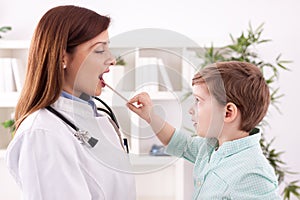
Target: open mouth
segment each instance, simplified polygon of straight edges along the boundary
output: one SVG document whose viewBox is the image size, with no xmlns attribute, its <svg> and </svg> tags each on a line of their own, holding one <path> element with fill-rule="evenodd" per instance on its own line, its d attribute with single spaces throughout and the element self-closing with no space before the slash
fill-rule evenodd
<svg viewBox="0 0 300 200">
<path fill-rule="evenodd" d="M 103 88 L 104 86 L 105 88 L 106 83 L 105 85 L 105 82 L 103 78 L 103 74 L 100 74 L 99 77 L 98 77 Z"/>
</svg>

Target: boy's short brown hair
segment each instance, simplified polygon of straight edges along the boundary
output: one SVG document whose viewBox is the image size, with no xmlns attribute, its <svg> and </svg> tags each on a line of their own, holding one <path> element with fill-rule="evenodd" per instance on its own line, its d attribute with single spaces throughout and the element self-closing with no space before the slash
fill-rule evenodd
<svg viewBox="0 0 300 200">
<path fill-rule="evenodd" d="M 209 91 L 220 104 L 225 106 L 227 103 L 231 102 L 235 104 L 241 113 L 241 122 L 240 129 L 244 131 L 249 132 L 263 119 L 267 112 L 270 101 L 270 95 L 268 86 L 259 68 L 251 63 L 234 61 L 228 62 L 220 62 L 207 66 L 197 73 L 195 75 L 192 81 L 192 85 L 206 83 L 209 89 Z"/>
</svg>

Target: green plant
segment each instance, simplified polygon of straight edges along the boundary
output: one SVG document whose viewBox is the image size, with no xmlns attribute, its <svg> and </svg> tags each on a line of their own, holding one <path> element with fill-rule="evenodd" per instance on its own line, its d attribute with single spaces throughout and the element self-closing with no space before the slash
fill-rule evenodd
<svg viewBox="0 0 300 200">
<path fill-rule="evenodd" d="M 124 65 L 122 66 L 126 65 L 126 63 L 124 59 L 120 56 L 119 55 L 116 59 L 116 65 Z"/>
<path fill-rule="evenodd" d="M 0 27 L 0 33 L 4 33 L 13 29 L 9 26 L 2 26 L 4 27 Z M 2 38 L 1 34 L 0 37 L 1 38 Z"/>
<path fill-rule="evenodd" d="M 203 63 L 198 67 L 201 68 L 209 64 L 221 61 L 244 61 L 252 63 L 258 67 L 259 67 L 263 74 L 270 89 L 271 95 L 271 104 L 280 112 L 278 105 L 279 99 L 283 97 L 283 94 L 279 94 L 279 88 L 274 86 L 274 83 L 278 80 L 279 70 L 290 70 L 284 65 L 289 63 L 291 61 L 281 60 L 281 53 L 277 56 L 274 63 L 264 61 L 262 58 L 260 58 L 256 51 L 256 47 L 260 44 L 272 41 L 268 39 L 260 39 L 263 31 L 263 23 L 254 30 L 249 23 L 249 28 L 245 34 L 243 31 L 239 37 L 235 38 L 230 34 L 231 39 L 232 43 L 224 47 L 216 49 L 212 44 L 211 47 L 204 49 L 204 53 L 197 55 L 203 59 Z M 274 140 L 274 137 L 271 141 L 267 141 L 263 134 L 260 143 L 264 154 L 270 163 L 273 167 L 278 178 L 279 184 L 284 184 L 283 195 L 284 199 L 290 199 L 290 196 L 293 195 L 299 199 L 300 199 L 298 180 L 290 182 L 285 182 L 284 180 L 287 174 L 295 174 L 292 172 L 288 171 L 286 167 L 286 163 L 282 161 L 280 156 L 285 152 L 278 152 L 271 146 Z M 267 124 L 264 120 L 260 125 L 261 129 Z"/>
<path fill-rule="evenodd" d="M 10 120 L 7 120 L 1 123 L 1 125 L 5 128 L 9 128 L 12 138 L 15 130 L 15 127 L 14 122 L 16 122 L 12 119 L 8 119 Z"/>
</svg>

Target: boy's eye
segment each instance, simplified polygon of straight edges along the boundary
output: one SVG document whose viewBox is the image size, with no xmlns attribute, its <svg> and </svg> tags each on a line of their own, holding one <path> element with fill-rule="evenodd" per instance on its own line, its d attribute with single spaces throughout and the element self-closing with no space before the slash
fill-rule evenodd
<svg viewBox="0 0 300 200">
<path fill-rule="evenodd" d="M 198 97 L 195 97 L 195 101 L 194 99 L 195 102 L 193 103 L 197 104 L 201 104 L 205 101 L 204 100 Z"/>
</svg>

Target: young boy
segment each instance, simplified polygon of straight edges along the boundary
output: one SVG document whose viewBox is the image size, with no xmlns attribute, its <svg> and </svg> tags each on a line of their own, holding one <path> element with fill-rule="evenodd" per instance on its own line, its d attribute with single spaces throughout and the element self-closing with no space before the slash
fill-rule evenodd
<svg viewBox="0 0 300 200">
<path fill-rule="evenodd" d="M 135 96 L 128 102 L 127 106 L 150 124 L 153 130 L 164 145 L 167 145 L 167 153 L 175 156 L 182 157 L 194 163 L 194 189 L 193 199 L 206 199 L 210 200 L 215 199 L 255 199 L 259 200 L 276 199 L 281 199 L 277 193 L 278 185 L 274 171 L 263 154 L 259 142 L 261 135 L 255 128 L 266 114 L 270 101 L 269 89 L 258 67 L 249 63 L 243 62 L 220 62 L 206 67 L 195 75 L 193 79 L 193 94 L 195 101 L 189 112 L 191 114 L 195 129 L 198 136 L 194 137 L 181 133 L 154 113 L 152 110 L 152 101 L 147 93 L 142 93 Z M 139 103 L 139 107 L 132 106 L 132 103 Z"/>
</svg>

